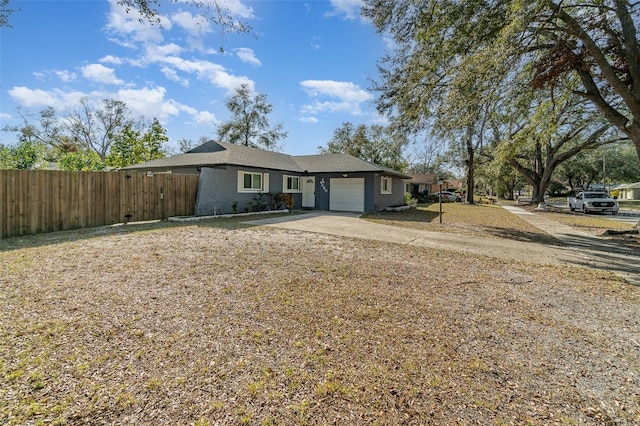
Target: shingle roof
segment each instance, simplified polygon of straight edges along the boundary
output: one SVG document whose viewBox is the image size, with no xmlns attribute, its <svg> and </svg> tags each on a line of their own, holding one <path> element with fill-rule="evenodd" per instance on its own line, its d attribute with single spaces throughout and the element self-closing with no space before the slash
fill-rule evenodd
<svg viewBox="0 0 640 426">
<path fill-rule="evenodd" d="M 407 174 L 411 179 L 411 183 L 426 183 L 428 184 L 433 183 L 438 181 L 438 179 L 436 175 L 432 173 L 427 173 L 425 174 Z"/>
<path fill-rule="evenodd" d="M 200 167 L 226 164 L 244 166 L 277 170 L 302 171 L 290 155 L 264 150 L 257 148 L 215 141 L 210 141 L 185 153 L 126 167 L 123 169 L 142 169 L 187 167 L 191 166 Z"/>
<path fill-rule="evenodd" d="M 370 163 L 353 156 L 345 154 L 321 154 L 319 155 L 297 156 L 293 157 L 297 164 L 305 171 L 311 173 L 334 172 L 344 173 L 345 172 L 384 172 L 404 177 L 406 176 L 394 170 L 378 165 Z"/>
<path fill-rule="evenodd" d="M 123 169 L 139 169 L 193 167 L 200 167 L 226 164 L 259 168 L 288 171 L 301 173 L 306 172 L 310 173 L 333 172 L 343 173 L 350 172 L 382 172 L 408 179 L 408 176 L 388 168 L 367 162 L 347 154 L 330 154 L 299 156 L 294 156 L 256 148 L 216 141 L 209 141 L 185 153 L 161 159 L 126 167 Z"/>
<path fill-rule="evenodd" d="M 622 184 L 618 185 L 617 184 L 616 189 L 636 189 L 640 188 L 640 182 L 636 182 L 638 183 Z"/>
</svg>

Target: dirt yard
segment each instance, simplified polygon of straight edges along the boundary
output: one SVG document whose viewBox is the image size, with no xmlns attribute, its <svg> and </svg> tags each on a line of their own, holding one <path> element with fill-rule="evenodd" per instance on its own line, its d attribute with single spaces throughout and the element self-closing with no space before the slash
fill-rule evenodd
<svg viewBox="0 0 640 426">
<path fill-rule="evenodd" d="M 0 241 L 0 424 L 169 424 L 173 425 L 458 424 L 607 424 L 632 425 L 640 422 L 640 290 L 607 273 L 491 259 L 466 254 L 268 228 L 250 228 L 229 220 L 185 225 L 160 224 L 84 230 Z"/>
</svg>

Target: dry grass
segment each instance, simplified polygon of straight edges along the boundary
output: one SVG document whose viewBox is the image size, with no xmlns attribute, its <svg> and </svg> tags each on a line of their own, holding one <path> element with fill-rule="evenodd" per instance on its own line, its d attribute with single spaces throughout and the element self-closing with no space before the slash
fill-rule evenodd
<svg viewBox="0 0 640 426">
<path fill-rule="evenodd" d="M 456 253 L 268 228 L 249 228 L 230 220 L 187 225 L 160 224 L 68 232 L 1 241 L 0 264 L 0 424 L 180 424 L 185 425 L 244 424 L 391 424 L 637 424 L 640 420 L 640 298 L 637 289 L 606 273 L 503 261 Z"/>
<path fill-rule="evenodd" d="M 546 211 L 536 211 L 536 213 L 544 216 L 550 219 L 570 226 L 585 232 L 593 233 L 595 235 L 600 235 L 604 230 L 608 229 L 621 230 L 634 228 L 632 224 L 613 221 L 606 218 L 609 216 L 592 214 L 587 215 L 577 212 L 570 212 L 567 210 L 551 207 L 547 207 Z M 524 206 L 529 210 L 534 210 L 533 206 Z"/>
<path fill-rule="evenodd" d="M 551 244 L 557 244 L 556 239 L 520 218 L 513 215 L 498 205 L 486 204 L 469 205 L 462 203 L 442 203 L 443 216 L 441 225 L 439 219 L 439 207 L 437 203 L 421 205 L 417 208 L 401 212 L 384 212 L 376 214 L 366 215 L 365 219 L 376 222 L 428 231 L 445 232 L 472 236 L 503 238 L 526 242 L 535 242 Z"/>
<path fill-rule="evenodd" d="M 634 234 L 606 235 L 606 230 L 620 231 L 633 229 L 635 225 L 629 223 L 619 222 L 608 219 L 603 215 L 585 215 L 581 213 L 572 213 L 566 210 L 550 207 L 545 211 L 536 211 L 536 213 L 544 216 L 554 221 L 559 222 L 581 231 L 598 236 L 603 236 L 609 239 L 614 240 L 628 247 L 640 250 L 640 234 Z M 528 210 L 533 210 L 533 206 L 527 206 Z"/>
</svg>

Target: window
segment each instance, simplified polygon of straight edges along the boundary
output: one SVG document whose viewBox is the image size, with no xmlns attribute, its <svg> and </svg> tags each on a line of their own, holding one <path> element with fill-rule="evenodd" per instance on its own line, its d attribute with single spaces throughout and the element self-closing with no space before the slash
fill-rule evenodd
<svg viewBox="0 0 640 426">
<path fill-rule="evenodd" d="M 268 173 L 258 173 L 238 171 L 238 192 L 268 192 Z"/>
<path fill-rule="evenodd" d="M 300 177 L 295 176 L 283 175 L 283 193 L 296 193 L 301 192 Z"/>
<path fill-rule="evenodd" d="M 391 194 L 392 192 L 392 178 L 383 176 L 381 179 L 381 193 L 384 194 Z"/>
</svg>

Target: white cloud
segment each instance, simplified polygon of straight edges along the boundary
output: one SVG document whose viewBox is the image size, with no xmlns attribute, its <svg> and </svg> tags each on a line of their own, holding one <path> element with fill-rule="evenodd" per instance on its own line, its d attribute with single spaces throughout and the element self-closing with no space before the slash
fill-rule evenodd
<svg viewBox="0 0 640 426">
<path fill-rule="evenodd" d="M 113 92 L 96 91 L 92 92 L 65 92 L 59 89 L 47 90 L 31 89 L 22 86 L 12 88 L 9 92 L 10 96 L 22 107 L 40 108 L 54 105 L 58 111 L 71 110 L 78 108 L 81 99 L 88 98 L 90 103 L 99 107 L 103 99 L 115 99 L 125 102 L 134 117 L 142 116 L 147 119 L 156 118 L 163 124 L 173 117 L 185 114 L 191 117 L 189 123 L 195 126 L 214 126 L 221 123 L 212 112 L 202 111 L 187 105 L 182 104 L 173 99 L 166 99 L 166 89 L 162 87 L 149 87 L 141 89 L 123 89 Z M 0 119 L 8 121 L 12 118 L 9 114 L 0 113 Z"/>
<path fill-rule="evenodd" d="M 136 42 L 160 43 L 163 39 L 162 30 L 169 30 L 175 25 L 181 28 L 195 38 L 189 41 L 196 47 L 202 43 L 195 39 L 213 30 L 211 22 L 199 14 L 208 15 L 215 18 L 216 10 L 218 5 L 233 16 L 242 19 L 249 19 L 254 18 L 254 13 L 252 8 L 245 5 L 239 0 L 218 0 L 214 2 L 210 0 L 201 0 L 202 7 L 193 7 L 193 3 L 182 0 L 184 7 L 191 7 L 194 13 L 182 10 L 175 12 L 169 16 L 159 13 L 160 23 L 150 24 L 134 7 L 127 12 L 126 8 L 118 4 L 117 0 L 110 0 L 110 11 L 107 16 L 106 30 L 115 37 L 110 40 L 126 47 L 135 47 Z"/>
<path fill-rule="evenodd" d="M 33 90 L 23 86 L 19 86 L 13 88 L 8 91 L 9 95 L 22 106 L 33 107 L 51 105 L 55 105 L 58 99 L 55 95 L 50 92 L 38 89 Z"/>
<path fill-rule="evenodd" d="M 75 81 L 77 78 L 77 74 L 69 71 L 63 70 L 49 70 L 44 72 L 33 72 L 34 77 L 40 80 L 44 81 L 50 76 L 54 76 L 64 83 Z"/>
<path fill-rule="evenodd" d="M 0 119 L 3 120 L 7 120 L 7 121 L 12 119 L 12 116 L 10 114 L 6 113 L 4 113 L 0 112 Z"/>
<path fill-rule="evenodd" d="M 125 7 L 118 4 L 116 0 L 110 0 L 110 13 L 109 11 L 106 27 L 107 31 L 119 38 L 113 39 L 112 40 L 126 47 L 133 47 L 132 42 L 149 42 L 160 43 L 163 39 L 161 27 L 167 30 L 171 29 L 172 25 L 171 20 L 163 15 L 159 16 L 161 23 L 152 25 L 146 20 L 142 16 L 135 8 L 130 9 L 128 13 Z"/>
<path fill-rule="evenodd" d="M 23 86 L 15 87 L 8 91 L 11 97 L 22 107 L 40 107 L 55 106 L 57 110 L 68 109 L 72 110 L 77 108 L 81 99 L 88 98 L 90 102 L 98 104 L 108 98 L 120 100 L 126 103 L 133 116 L 143 116 L 148 119 L 155 117 L 162 121 L 172 116 L 176 116 L 183 112 L 192 115 L 200 113 L 195 109 L 171 99 L 165 99 L 166 89 L 162 87 L 151 87 L 140 89 L 121 89 L 115 92 L 96 91 L 92 92 L 81 92 L 77 91 L 67 92 L 57 89 L 47 91 L 38 89 L 30 89 Z"/>
<path fill-rule="evenodd" d="M 123 62 L 122 58 L 117 57 L 112 55 L 107 55 L 100 59 L 99 62 L 104 63 L 106 63 L 114 65 L 121 65 Z"/>
<path fill-rule="evenodd" d="M 313 116 L 324 112 L 329 113 L 346 113 L 355 116 L 362 115 L 362 110 L 359 103 L 370 101 L 373 97 L 372 95 L 358 86 L 350 82 L 342 82 L 330 80 L 307 80 L 300 82 L 301 87 L 312 97 L 317 98 L 329 98 L 329 100 L 319 100 L 302 107 L 302 113 L 306 116 Z"/>
<path fill-rule="evenodd" d="M 212 27 L 210 22 L 204 17 L 200 15 L 194 15 L 189 12 L 181 11 L 176 13 L 172 14 L 171 19 L 176 25 L 176 26 L 181 28 L 189 34 L 186 40 L 191 50 L 205 50 L 202 36 L 208 33 L 212 32 Z"/>
<path fill-rule="evenodd" d="M 243 84 L 247 84 L 252 92 L 254 87 L 254 82 L 247 77 L 241 76 L 234 76 L 228 73 L 223 66 L 211 62 L 200 60 L 186 60 L 182 58 L 171 56 L 163 59 L 164 63 L 184 72 L 195 74 L 201 79 L 206 80 L 215 86 L 224 89 L 229 93 L 233 93 L 236 88 Z"/>
<path fill-rule="evenodd" d="M 327 101 L 325 102 L 316 102 L 310 105 L 304 105 L 301 111 L 305 114 L 315 115 L 323 112 L 336 113 L 346 113 L 355 116 L 361 115 L 362 113 L 361 109 L 358 103 L 350 102 L 333 102 Z"/>
<path fill-rule="evenodd" d="M 152 65 L 159 65 L 163 74 L 170 80 L 185 85 L 189 84 L 188 78 L 179 76 L 178 71 L 185 73 L 194 75 L 199 79 L 209 82 L 216 87 L 222 88 L 229 93 L 233 93 L 236 88 L 243 84 L 248 85 L 252 91 L 255 83 L 246 76 L 236 76 L 229 73 L 223 65 L 200 59 L 188 60 L 178 56 L 185 50 L 180 46 L 173 43 L 163 45 L 146 44 L 145 49 L 145 55 L 137 59 L 130 59 L 129 62 L 132 66 L 144 67 Z"/>
<path fill-rule="evenodd" d="M 98 82 L 98 83 L 119 85 L 124 82 L 115 76 L 115 70 L 111 68 L 106 67 L 101 64 L 90 64 L 85 66 L 81 69 L 83 77 L 88 80 Z"/>
<path fill-rule="evenodd" d="M 300 117 L 299 121 L 305 123 L 318 123 L 319 121 L 316 117 L 310 116 Z"/>
<path fill-rule="evenodd" d="M 189 12 L 185 11 L 181 11 L 170 15 L 173 22 L 193 36 L 198 36 L 212 31 L 211 25 L 207 19 L 202 16 L 194 15 Z"/>
<path fill-rule="evenodd" d="M 53 72 L 61 81 L 66 83 L 67 82 L 75 81 L 77 78 L 77 74 L 75 73 L 64 70 L 54 70 Z"/>
<path fill-rule="evenodd" d="M 310 96 L 317 97 L 325 96 L 339 99 L 343 101 L 360 103 L 371 100 L 374 97 L 370 93 L 362 89 L 357 85 L 350 82 L 342 82 L 330 80 L 306 80 L 299 83 L 302 87 Z"/>
<path fill-rule="evenodd" d="M 163 45 L 151 44 L 147 44 L 145 47 L 145 52 L 144 57 L 140 60 L 142 60 L 144 64 L 149 64 L 159 62 L 163 62 L 167 56 L 176 56 L 180 55 L 183 51 L 183 47 L 173 43 Z"/>
<path fill-rule="evenodd" d="M 245 5 L 239 0 L 219 0 L 218 3 L 225 9 L 229 10 L 232 14 L 240 17 L 244 19 L 249 19 L 254 18 L 254 13 L 252 8 Z M 211 6 L 214 7 L 213 2 L 209 2 L 213 5 Z"/>
<path fill-rule="evenodd" d="M 194 123 L 198 125 L 216 125 L 221 122 L 216 118 L 214 114 L 207 111 L 200 111 L 193 115 Z"/>
<path fill-rule="evenodd" d="M 330 0 L 333 10 L 325 15 L 328 16 L 344 16 L 344 19 L 353 20 L 358 18 L 363 3 L 362 0 Z"/>
<path fill-rule="evenodd" d="M 235 50 L 236 54 L 241 61 L 248 63 L 254 66 L 260 66 L 261 64 L 260 60 L 256 58 L 253 50 L 249 48 L 239 48 Z"/>
<path fill-rule="evenodd" d="M 39 89 L 32 89 L 22 86 L 17 86 L 8 91 L 9 95 L 21 106 L 26 107 L 40 107 L 55 106 L 57 109 L 67 107 L 75 106 L 81 98 L 85 97 L 86 93 L 75 91 L 67 92 L 57 89 L 47 91 Z"/>
<path fill-rule="evenodd" d="M 114 96 L 119 100 L 125 102 L 134 115 L 141 115 L 149 119 L 154 117 L 160 120 L 165 120 L 171 116 L 179 115 L 184 108 L 180 103 L 170 99 L 165 99 L 166 89 L 163 87 L 151 87 L 153 88 L 133 89 L 123 89 L 118 91 Z"/>
<path fill-rule="evenodd" d="M 163 67 L 162 66 L 161 71 L 165 76 L 168 80 L 176 82 L 180 84 L 185 87 L 189 87 L 190 83 L 188 79 L 180 77 L 174 69 L 167 67 Z"/>
<path fill-rule="evenodd" d="M 198 59 L 185 60 L 182 56 L 187 49 L 203 51 L 202 40 L 198 35 L 211 31 L 211 24 L 196 13 L 215 13 L 215 8 L 207 9 L 207 5 L 214 8 L 214 4 L 205 0 L 203 8 L 192 8 L 195 15 L 190 12 L 178 11 L 172 14 L 170 18 L 161 14 L 162 30 L 181 29 L 191 35 L 188 39 L 189 46 L 181 46 L 175 43 L 163 43 L 163 37 L 159 25 L 150 25 L 147 21 L 139 22 L 140 14 L 134 9 L 127 14 L 124 8 L 118 5 L 116 0 L 110 0 L 111 7 L 106 28 L 119 44 L 143 51 L 140 57 L 121 59 L 110 56 L 104 57 L 101 62 L 115 64 L 117 60 L 126 61 L 130 66 L 142 67 L 157 66 L 167 79 L 188 86 L 192 75 L 230 93 L 241 84 L 246 84 L 253 90 L 254 82 L 247 77 L 232 75 L 222 65 Z M 227 9 L 236 16 L 247 18 L 253 17 L 253 10 L 236 0 L 216 0 L 221 7 Z M 250 49 L 238 49 L 237 54 L 240 59 L 255 65 L 261 64 Z M 194 6 L 183 0 L 178 0 L 184 8 Z M 115 82 L 108 79 L 105 72 L 103 82 Z"/>
</svg>

